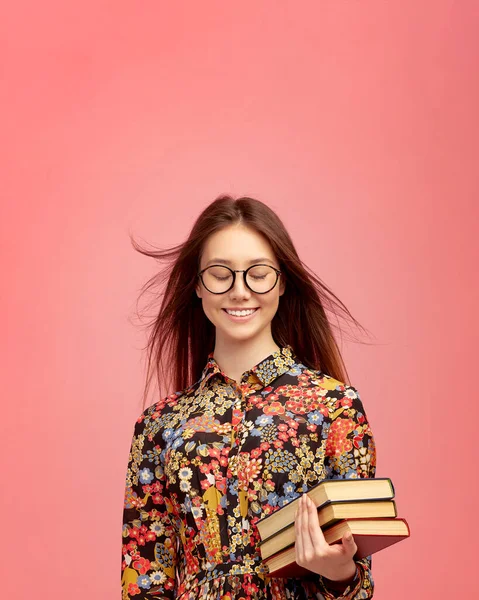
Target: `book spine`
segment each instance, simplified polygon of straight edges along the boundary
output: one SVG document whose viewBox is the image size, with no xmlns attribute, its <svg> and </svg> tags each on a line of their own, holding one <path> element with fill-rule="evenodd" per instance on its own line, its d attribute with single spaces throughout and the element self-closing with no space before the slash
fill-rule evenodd
<svg viewBox="0 0 479 600">
<path fill-rule="evenodd" d="M 390 484 L 392 492 L 392 498 L 396 497 L 395 496 L 395 490 L 394 485 L 391 479 L 389 477 L 388 480 Z"/>
</svg>

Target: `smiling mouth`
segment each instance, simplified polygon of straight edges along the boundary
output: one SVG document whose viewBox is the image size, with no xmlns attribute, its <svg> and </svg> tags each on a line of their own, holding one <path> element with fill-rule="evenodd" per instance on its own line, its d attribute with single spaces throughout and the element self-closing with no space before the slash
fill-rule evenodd
<svg viewBox="0 0 479 600">
<path fill-rule="evenodd" d="M 230 312 L 226 309 L 221 309 L 227 313 L 225 314 L 227 314 L 232 317 L 243 318 L 251 316 L 260 308 L 258 307 L 254 308 L 256 309 L 243 309 L 248 312 L 245 313 L 247 314 L 242 314 L 241 315 L 242 311 L 235 311 L 235 313 Z"/>
</svg>

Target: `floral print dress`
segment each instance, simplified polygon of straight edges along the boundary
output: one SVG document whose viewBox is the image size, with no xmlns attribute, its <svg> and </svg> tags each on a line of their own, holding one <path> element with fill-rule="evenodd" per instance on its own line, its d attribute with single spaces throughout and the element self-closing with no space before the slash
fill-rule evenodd
<svg viewBox="0 0 479 600">
<path fill-rule="evenodd" d="M 183 600 L 298 600 L 342 598 L 353 600 L 372 598 L 374 586 L 371 570 L 371 556 L 358 560 L 355 580 L 342 591 L 335 590 L 332 582 L 315 573 L 304 579 L 271 578 L 261 561 L 257 521 L 277 510 L 325 478 L 370 478 L 375 476 L 376 458 L 374 439 L 357 389 L 300 363 L 290 345 L 286 345 L 243 374 L 240 383 L 226 376 L 210 353 L 200 379 L 189 388 L 166 397 L 145 410 L 136 421 L 128 463 L 123 521 L 122 568 L 122 600 L 160 598 Z"/>
</svg>

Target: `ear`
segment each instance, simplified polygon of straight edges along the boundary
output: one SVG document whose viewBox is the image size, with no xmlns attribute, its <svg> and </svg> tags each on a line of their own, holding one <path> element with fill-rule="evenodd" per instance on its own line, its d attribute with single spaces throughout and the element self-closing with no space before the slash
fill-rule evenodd
<svg viewBox="0 0 479 600">
<path fill-rule="evenodd" d="M 280 277 L 280 282 L 279 295 L 281 296 L 284 294 L 286 285 L 283 277 Z"/>
<path fill-rule="evenodd" d="M 198 298 L 202 298 L 201 291 L 201 287 L 198 283 L 195 287 L 196 295 L 197 293 Z"/>
</svg>

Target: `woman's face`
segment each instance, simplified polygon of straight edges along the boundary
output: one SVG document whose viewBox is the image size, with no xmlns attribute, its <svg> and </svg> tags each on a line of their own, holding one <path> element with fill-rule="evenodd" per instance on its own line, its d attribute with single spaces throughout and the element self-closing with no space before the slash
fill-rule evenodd
<svg viewBox="0 0 479 600">
<path fill-rule="evenodd" d="M 284 294 L 284 282 L 281 274 L 275 287 L 267 293 L 259 294 L 252 292 L 245 284 L 242 273 L 236 273 L 235 285 L 228 292 L 221 294 L 214 294 L 208 291 L 199 280 L 196 289 L 197 294 L 202 300 L 203 311 L 216 328 L 216 341 L 220 335 L 223 341 L 242 341 L 271 336 L 271 322 L 278 308 L 280 295 Z M 246 269 L 253 264 L 268 264 L 279 269 L 279 264 L 268 241 L 254 230 L 241 225 L 227 227 L 209 236 L 204 246 L 200 264 L 200 271 L 212 264 L 224 265 L 234 269 Z M 225 309 L 235 309 L 239 310 L 256 309 L 253 315 L 242 318 L 230 316 Z"/>
</svg>

